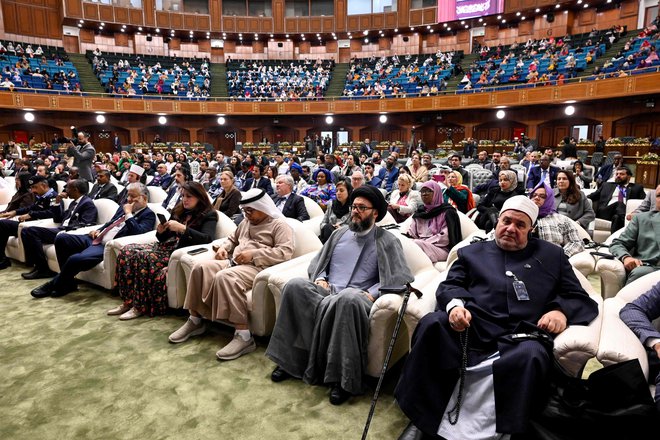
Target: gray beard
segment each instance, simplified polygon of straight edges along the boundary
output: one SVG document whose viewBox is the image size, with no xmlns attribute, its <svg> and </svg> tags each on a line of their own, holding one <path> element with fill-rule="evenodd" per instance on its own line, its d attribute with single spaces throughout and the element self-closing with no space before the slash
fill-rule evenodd
<svg viewBox="0 0 660 440">
<path fill-rule="evenodd" d="M 358 232 L 356 233 L 367 231 L 373 224 L 370 217 L 363 220 L 360 220 L 356 222 L 351 218 L 351 219 L 348 224 L 349 229 L 353 232 Z"/>
</svg>

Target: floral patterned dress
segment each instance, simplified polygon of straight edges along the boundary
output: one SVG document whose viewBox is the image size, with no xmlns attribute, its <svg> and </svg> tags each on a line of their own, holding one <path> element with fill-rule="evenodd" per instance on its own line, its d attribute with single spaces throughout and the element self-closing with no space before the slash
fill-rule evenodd
<svg viewBox="0 0 660 440">
<path fill-rule="evenodd" d="M 307 187 L 301 192 L 301 195 L 306 196 L 312 199 L 320 205 L 325 206 L 327 205 L 329 201 L 336 199 L 336 188 L 333 183 L 329 183 L 324 185 L 320 185 L 314 184 Z"/>
</svg>

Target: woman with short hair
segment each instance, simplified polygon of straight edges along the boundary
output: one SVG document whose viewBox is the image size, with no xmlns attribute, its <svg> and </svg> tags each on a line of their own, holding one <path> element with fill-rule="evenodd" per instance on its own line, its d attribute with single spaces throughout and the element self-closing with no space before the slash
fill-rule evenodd
<svg viewBox="0 0 660 440">
<path fill-rule="evenodd" d="M 239 212 L 241 196 L 240 190 L 234 186 L 234 176 L 232 172 L 228 170 L 224 170 L 220 174 L 219 178 L 220 182 L 221 190 L 214 203 L 213 208 L 223 213 L 228 217 L 231 218 Z"/>
</svg>

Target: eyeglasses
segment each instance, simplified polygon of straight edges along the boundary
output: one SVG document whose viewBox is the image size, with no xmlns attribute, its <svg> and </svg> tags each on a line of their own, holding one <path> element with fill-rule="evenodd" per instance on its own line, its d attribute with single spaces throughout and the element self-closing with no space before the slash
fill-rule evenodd
<svg viewBox="0 0 660 440">
<path fill-rule="evenodd" d="M 253 214 L 255 210 L 252 208 L 240 208 L 244 215 L 248 215 L 248 216 Z"/>
<path fill-rule="evenodd" d="M 547 198 L 547 194 L 535 193 L 531 196 L 532 199 L 536 198 L 545 199 Z"/>
<path fill-rule="evenodd" d="M 352 204 L 354 205 L 350 205 L 350 209 L 353 210 L 357 210 L 362 213 L 368 210 L 370 210 L 374 209 L 373 207 L 369 207 L 364 205 L 356 205 Z"/>
</svg>

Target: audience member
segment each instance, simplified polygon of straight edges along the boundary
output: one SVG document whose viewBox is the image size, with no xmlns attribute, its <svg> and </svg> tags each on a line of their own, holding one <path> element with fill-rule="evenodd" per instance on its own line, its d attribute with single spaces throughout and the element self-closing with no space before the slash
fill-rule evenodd
<svg viewBox="0 0 660 440">
<path fill-rule="evenodd" d="M 412 177 L 408 174 L 401 173 L 397 180 L 397 188 L 391 193 L 388 206 L 388 211 L 394 218 L 397 223 L 403 222 L 414 213 L 423 205 L 419 191 L 414 190 L 415 183 Z"/>
<path fill-rule="evenodd" d="M 332 173 L 328 170 L 324 168 L 318 168 L 313 175 L 313 181 L 315 182 L 306 187 L 306 188 L 299 194 L 310 198 L 319 204 L 324 211 L 327 209 L 328 202 L 336 198 L 336 188 L 333 182 L 334 178 Z"/>
<path fill-rule="evenodd" d="M 452 171 L 447 174 L 445 183 L 447 186 L 444 192 L 444 201 L 455 207 L 459 212 L 466 213 L 476 206 L 473 195 L 469 188 L 462 183 L 462 177 L 459 171 Z"/>
<path fill-rule="evenodd" d="M 221 190 L 214 203 L 213 208 L 221 212 L 230 218 L 232 218 L 239 213 L 241 194 L 239 190 L 234 185 L 234 175 L 229 171 L 222 171 L 220 175 L 220 180 Z"/>
<path fill-rule="evenodd" d="M 570 218 L 575 221 L 587 232 L 589 225 L 595 218 L 595 214 L 592 207 L 592 203 L 580 189 L 577 184 L 573 172 L 562 170 L 558 172 L 556 181 L 557 185 L 553 190 L 554 196 L 554 207 L 557 212 Z"/>
<path fill-rule="evenodd" d="M 304 199 L 293 192 L 294 184 L 293 178 L 290 175 L 284 174 L 277 176 L 275 185 L 276 187 L 276 194 L 272 196 L 274 202 L 276 206 L 282 213 L 286 217 L 296 219 L 300 221 L 308 220 L 310 217 L 306 208 Z"/>
<path fill-rule="evenodd" d="M 614 232 L 624 226 L 625 220 L 626 202 L 631 199 L 643 199 L 646 195 L 642 185 L 634 183 L 630 183 L 632 173 L 629 168 L 623 166 L 616 168 L 615 178 L 614 182 L 603 182 L 596 191 L 587 196 L 596 203 L 596 217 L 602 219 L 607 220 L 611 222 L 611 232 Z"/>
</svg>

